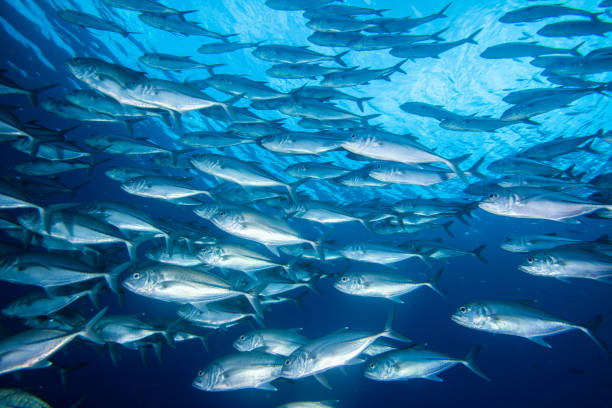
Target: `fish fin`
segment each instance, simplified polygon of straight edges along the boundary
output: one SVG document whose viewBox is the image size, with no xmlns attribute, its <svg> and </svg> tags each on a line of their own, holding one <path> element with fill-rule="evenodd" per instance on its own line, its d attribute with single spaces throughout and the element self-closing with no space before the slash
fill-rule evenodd
<svg viewBox="0 0 612 408">
<path fill-rule="evenodd" d="M 389 297 L 388 299 L 396 303 L 400 304 L 404 304 L 404 302 L 399 296 L 395 296 L 393 297 Z"/>
<path fill-rule="evenodd" d="M 289 194 L 294 203 L 298 204 L 298 200 L 296 194 L 296 189 L 301 185 L 305 183 L 309 180 L 308 178 L 304 178 L 288 184 L 286 186 Z"/>
<path fill-rule="evenodd" d="M 327 231 L 316 241 L 309 241 L 309 242 L 315 251 L 321 261 L 324 262 L 325 260 L 325 255 L 323 245 L 324 243 L 327 239 L 335 230 L 336 229 L 332 227 Z"/>
<path fill-rule="evenodd" d="M 484 155 L 479 159 L 468 169 L 467 173 L 481 179 L 487 179 L 487 178 L 484 174 L 480 173 L 479 168 L 482 164 L 484 162 L 485 158 L 486 155 Z"/>
<path fill-rule="evenodd" d="M 481 254 L 482 251 L 486 248 L 487 244 L 484 244 L 480 246 L 471 251 L 472 254 L 482 262 L 482 263 L 487 264 L 488 262 Z"/>
<path fill-rule="evenodd" d="M 251 315 L 252 319 L 262 328 L 265 328 L 265 323 L 264 325 L 263 319 L 256 315 Z"/>
<path fill-rule="evenodd" d="M 38 106 L 38 100 L 39 94 L 46 90 L 53 88 L 59 85 L 58 83 L 54 83 L 54 84 L 44 86 L 36 88 L 34 88 L 28 91 L 28 96 L 31 102 L 31 103 L 34 107 Z"/>
<path fill-rule="evenodd" d="M 332 390 L 332 388 L 325 376 L 321 373 L 317 374 L 315 374 L 314 377 L 322 386 L 329 390 Z"/>
<path fill-rule="evenodd" d="M 445 230 L 450 237 L 455 238 L 454 234 L 451 232 L 449 227 L 452 225 L 453 221 L 451 220 L 441 225 Z"/>
<path fill-rule="evenodd" d="M 275 386 L 268 382 L 269 383 L 260 384 L 254 388 L 261 390 L 270 391 L 277 391 L 277 389 Z"/>
<path fill-rule="evenodd" d="M 99 293 L 104 284 L 104 282 L 99 282 L 90 289 L 86 291 L 86 293 L 95 309 L 99 309 Z"/>
<path fill-rule="evenodd" d="M 476 40 L 475 39 L 476 35 L 478 35 L 482 30 L 482 28 L 481 28 L 472 33 L 465 41 L 469 43 L 476 44 L 478 44 Z"/>
<path fill-rule="evenodd" d="M 147 351 L 147 347 L 145 346 L 139 346 L 138 349 L 141 359 L 143 366 L 147 367 L 148 365 Z"/>
<path fill-rule="evenodd" d="M 357 98 L 355 101 L 357 105 L 361 112 L 365 111 L 364 110 L 363 106 L 363 102 L 373 99 L 373 97 L 364 97 L 362 98 Z"/>
<path fill-rule="evenodd" d="M 108 306 L 107 306 L 97 313 L 94 317 L 90 319 L 82 330 L 78 332 L 79 335 L 95 343 L 105 345 L 105 341 L 94 331 L 96 325 L 104 315 L 108 309 Z"/>
<path fill-rule="evenodd" d="M 342 60 L 342 57 L 347 54 L 350 50 L 346 50 L 346 51 L 340 53 L 334 56 L 333 59 L 340 65 L 344 67 L 347 67 L 346 63 Z"/>
<path fill-rule="evenodd" d="M 251 305 L 257 316 L 263 318 L 263 311 L 260 303 L 258 299 L 259 293 L 267 287 L 268 283 L 263 283 L 256 286 L 243 293 L 244 295 Z"/>
<path fill-rule="evenodd" d="M 491 381 L 491 379 L 475 364 L 475 360 L 482 348 L 482 346 L 478 345 L 473 348 L 468 354 L 465 359 L 462 363 L 476 374 L 487 381 Z"/>
<path fill-rule="evenodd" d="M 582 57 L 582 55 L 578 50 L 585 42 L 583 41 L 574 47 L 569 50 L 569 53 L 573 55 L 578 57 Z"/>
<path fill-rule="evenodd" d="M 433 275 L 430 279 L 430 280 L 425 283 L 425 285 L 442 297 L 446 299 L 447 298 L 445 294 L 440 290 L 437 284 L 440 277 L 443 271 L 443 268 L 439 268 Z"/>
<path fill-rule="evenodd" d="M 109 356 L 114 366 L 117 367 L 119 366 L 119 349 L 117 345 L 113 343 L 109 343 L 108 342 L 107 347 L 109 354 Z"/>
<path fill-rule="evenodd" d="M 542 337 L 525 337 L 529 340 L 544 347 L 548 348 L 552 348 L 552 346 Z"/>
<path fill-rule="evenodd" d="M 423 378 L 431 381 L 440 382 L 444 382 L 444 380 L 438 376 L 434 374 L 430 374 L 430 375 L 421 378 Z"/>
<path fill-rule="evenodd" d="M 175 342 L 174 341 L 175 327 L 183 321 L 182 317 L 178 319 L 167 326 L 166 329 L 161 332 L 162 335 L 165 339 L 169 346 L 173 347 L 171 348 L 176 348 Z"/>
<path fill-rule="evenodd" d="M 603 315 L 597 315 L 596 317 L 580 326 L 575 327 L 587 334 L 606 354 L 610 354 L 605 344 L 597 337 L 595 332 L 600 325 L 603 319 Z"/>
<path fill-rule="evenodd" d="M 162 344 L 158 342 L 153 342 L 152 345 L 154 352 L 159 363 L 161 363 L 163 362 L 162 353 Z"/>
<path fill-rule="evenodd" d="M 278 258 L 280 257 L 280 254 L 277 247 L 275 246 L 269 245 L 265 245 L 266 248 L 274 255 Z"/>
<path fill-rule="evenodd" d="M 394 307 L 389 315 L 385 324 L 383 332 L 379 335 L 381 336 L 402 342 L 408 343 L 412 343 L 412 340 L 401 334 L 394 331 L 393 328 L 393 324 L 396 312 L 396 308 Z"/>
<path fill-rule="evenodd" d="M 115 294 L 119 295 L 120 291 L 120 287 L 118 281 L 119 275 L 132 265 L 133 263 L 132 261 L 128 261 L 113 268 L 108 272 L 103 275 L 109 287 Z"/>
</svg>

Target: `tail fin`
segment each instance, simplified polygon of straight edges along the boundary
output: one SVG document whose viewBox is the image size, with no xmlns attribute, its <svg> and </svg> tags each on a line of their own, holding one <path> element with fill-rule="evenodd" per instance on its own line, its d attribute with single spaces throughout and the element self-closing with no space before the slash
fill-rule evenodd
<svg viewBox="0 0 612 408">
<path fill-rule="evenodd" d="M 193 10 L 188 10 L 182 11 L 178 10 L 177 9 L 176 14 L 180 16 L 180 18 L 184 20 L 184 15 L 187 14 L 193 13 L 198 11 L 200 10 L 195 9 Z"/>
<path fill-rule="evenodd" d="M 487 381 L 491 381 L 491 379 L 475 364 L 475 360 L 479 353 L 482 347 L 480 346 L 476 346 L 469 352 L 465 359 L 462 363 L 468 368 L 476 374 Z"/>
<path fill-rule="evenodd" d="M 215 68 L 226 65 L 227 64 L 220 63 L 218 64 L 209 64 L 211 65 L 202 64 L 202 65 L 208 72 L 211 76 L 216 74 L 214 72 L 214 68 Z"/>
<path fill-rule="evenodd" d="M 438 286 L 438 281 L 443 271 L 443 268 L 439 268 L 434 274 L 430 279 L 430 280 L 424 283 L 424 285 L 428 287 L 438 294 L 439 295 L 444 298 L 446 298 L 446 295 L 442 292 Z"/>
<path fill-rule="evenodd" d="M 466 183 L 467 179 L 463 171 L 459 168 L 458 164 L 460 163 L 454 161 L 457 159 L 443 159 L 444 163 L 463 181 Z M 458 158 L 461 159 L 461 157 Z"/>
<path fill-rule="evenodd" d="M 103 286 L 104 282 L 101 281 L 95 285 L 90 289 L 85 292 L 88 296 L 94 308 L 98 309 L 99 307 L 99 293 L 101 289 Z"/>
<path fill-rule="evenodd" d="M 308 178 L 304 178 L 297 181 L 287 184 L 286 187 L 291 198 L 293 202 L 297 204 L 298 200 L 296 194 L 296 188 L 305 183 L 309 180 Z"/>
<path fill-rule="evenodd" d="M 485 159 L 485 155 L 483 155 L 480 159 L 475 162 L 468 170 L 468 173 L 472 175 L 481 179 L 487 179 L 487 178 L 484 174 L 480 173 L 479 168 L 481 166 Z"/>
<path fill-rule="evenodd" d="M 118 278 L 120 274 L 132 265 L 132 261 L 128 261 L 115 267 L 108 272 L 103 275 L 109 287 L 115 294 L 119 295 L 119 289 Z"/>
<path fill-rule="evenodd" d="M 309 241 L 310 244 L 313 248 L 321 261 L 324 262 L 325 260 L 325 256 L 323 248 L 323 244 L 329 236 L 335 229 L 332 227 L 331 229 L 326 232 L 316 241 Z"/>
<path fill-rule="evenodd" d="M 572 55 L 579 57 L 583 56 L 582 55 L 578 50 L 585 42 L 584 41 L 582 42 L 576 46 L 570 49 L 569 52 Z"/>
<path fill-rule="evenodd" d="M 54 83 L 54 84 L 49 85 L 32 89 L 28 91 L 28 96 L 33 106 L 38 106 L 38 97 L 40 93 L 44 91 L 55 87 L 59 85 L 58 83 Z"/>
<path fill-rule="evenodd" d="M 222 41 L 227 43 L 229 42 L 228 38 L 233 37 L 238 35 L 240 34 L 234 33 L 230 34 L 221 34 L 221 39 Z"/>
<path fill-rule="evenodd" d="M 450 2 L 441 10 L 437 13 L 436 14 L 436 18 L 443 18 L 448 17 L 444 14 L 447 9 L 451 6 L 452 2 Z"/>
<path fill-rule="evenodd" d="M 445 39 L 439 35 L 448 30 L 448 27 L 445 28 L 431 35 L 431 39 L 435 41 L 445 41 Z"/>
<path fill-rule="evenodd" d="M 175 331 L 175 327 L 183 321 L 181 318 L 180 318 L 175 321 L 167 326 L 165 330 L 161 331 L 162 336 L 163 336 L 168 344 L 169 345 L 174 348 L 176 347 L 174 339 Z"/>
<path fill-rule="evenodd" d="M 91 319 L 89 321 L 82 330 L 78 332 L 78 336 L 79 335 L 95 343 L 104 345 L 105 341 L 94 331 L 95 324 L 96 325 L 106 312 L 108 308 L 108 305 L 99 312 Z"/>
<path fill-rule="evenodd" d="M 450 237 L 455 238 L 454 234 L 450 231 L 450 226 L 451 226 L 453 222 L 452 220 L 447 222 L 443 224 L 442 225 L 442 226 Z"/>
<path fill-rule="evenodd" d="M 364 110 L 363 106 L 363 102 L 373 99 L 373 97 L 364 97 L 362 98 L 357 98 L 355 101 L 357 105 L 361 112 L 365 111 Z"/>
<path fill-rule="evenodd" d="M 361 123 L 365 126 L 367 126 L 370 119 L 373 119 L 381 115 L 379 114 L 373 114 L 371 115 L 361 116 L 360 119 Z"/>
<path fill-rule="evenodd" d="M 340 53 L 334 56 L 333 59 L 340 65 L 344 67 L 347 67 L 346 63 L 341 59 L 343 56 L 347 54 L 350 50 L 346 50 L 346 51 Z"/>
<path fill-rule="evenodd" d="M 471 251 L 473 255 L 479 259 L 482 263 L 487 264 L 488 262 L 481 254 L 481 253 L 487 245 L 485 244 L 484 244 Z"/>
<path fill-rule="evenodd" d="M 391 73 L 396 72 L 400 72 L 404 74 L 406 74 L 406 73 L 401 67 L 404 63 L 408 61 L 408 59 L 405 59 L 401 61 L 393 66 L 392 69 Z"/>
<path fill-rule="evenodd" d="M 474 39 L 482 30 L 482 28 L 481 28 L 472 33 L 469 37 L 465 39 L 465 42 L 468 43 L 474 44 L 478 44 L 476 40 Z"/>
<path fill-rule="evenodd" d="M 587 335 L 607 354 L 609 354 L 608 350 L 604 343 L 597 337 L 595 332 L 600 325 L 603 319 L 603 315 L 599 315 L 580 326 L 574 326 L 578 329 L 582 331 Z"/>
<path fill-rule="evenodd" d="M 395 316 L 396 308 L 393 309 L 388 317 L 383 330 L 380 335 L 381 336 L 402 342 L 408 343 L 412 343 L 412 340 L 402 334 L 398 333 L 393 330 L 393 324 Z"/>
<path fill-rule="evenodd" d="M 264 283 L 258 285 L 244 293 L 243 294 L 248 301 L 251 305 L 257 316 L 263 318 L 263 311 L 260 303 L 258 299 L 259 293 L 267 287 L 268 283 Z"/>
</svg>

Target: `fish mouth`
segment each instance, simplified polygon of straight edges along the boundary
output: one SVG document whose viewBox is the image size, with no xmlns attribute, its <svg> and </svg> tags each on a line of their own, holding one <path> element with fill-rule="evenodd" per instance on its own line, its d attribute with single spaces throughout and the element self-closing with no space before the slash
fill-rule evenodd
<svg viewBox="0 0 612 408">
<path fill-rule="evenodd" d="M 451 315 L 451 320 L 456 323 L 462 325 L 466 324 L 465 323 L 463 319 L 459 316 L 455 314 Z"/>
<path fill-rule="evenodd" d="M 525 265 L 520 265 L 516 268 L 519 270 L 526 273 L 530 274 L 534 274 L 534 270 L 532 268 Z"/>
</svg>

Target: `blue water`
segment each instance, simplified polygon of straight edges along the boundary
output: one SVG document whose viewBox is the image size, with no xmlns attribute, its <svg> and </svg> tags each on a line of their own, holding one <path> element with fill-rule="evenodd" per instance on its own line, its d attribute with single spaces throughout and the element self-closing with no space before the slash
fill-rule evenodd
<svg viewBox="0 0 612 408">
<path fill-rule="evenodd" d="M 83 407 L 272 407 L 292 400 L 340 400 L 340 407 L 468 406 L 472 407 L 561 406 L 605 407 L 612 401 L 612 361 L 583 333 L 576 331 L 549 338 L 550 350 L 521 338 L 474 331 L 454 324 L 449 317 L 460 304 L 479 299 L 536 300 L 538 307 L 574 322 L 585 322 L 600 313 L 605 318 L 597 334 L 612 343 L 612 299 L 609 285 L 584 279 L 569 283 L 524 274 L 516 270 L 524 255 L 505 252 L 498 245 L 511 234 L 555 233 L 587 240 L 612 232 L 609 221 L 581 217 L 581 225 L 507 218 L 475 210 L 468 226 L 456 220 L 450 228 L 456 238 L 451 238 L 441 229 L 418 234 L 418 239 L 443 239 L 447 244 L 468 250 L 487 244 L 483 253 L 488 265 L 468 256 L 435 263 L 445 268 L 440 283 L 447 300 L 424 288 L 405 297 L 405 303 L 397 307 L 395 329 L 434 350 L 463 358 L 474 345 L 484 345 L 477 364 L 493 380 L 487 383 L 460 365 L 442 374 L 443 383 L 419 380 L 380 383 L 363 378 L 363 365 L 327 372 L 333 391 L 326 390 L 312 378 L 278 383 L 278 392 L 251 390 L 216 393 L 200 391 L 190 385 L 200 369 L 214 359 L 234 351 L 231 343 L 250 326 L 243 324 L 212 335 L 207 353 L 197 341 L 178 343 L 176 350 L 165 345 L 161 364 L 151 355 L 147 366 L 143 364 L 137 351 L 121 350 L 120 366 L 114 367 L 105 351 L 80 343 L 72 343 L 57 355 L 64 364 L 88 363 L 70 374 L 68 384 L 63 388 L 56 369 L 21 371 L 19 378 L 9 375 L 0 376 L 0 387 L 22 387 L 58 407 L 68 406 L 87 394 Z M 483 169 L 492 161 L 559 136 L 582 136 L 609 129 L 612 110 L 611 98 L 597 94 L 585 96 L 569 107 L 538 116 L 539 127 L 519 123 L 494 132 L 452 132 L 440 128 L 436 120 L 407 114 L 398 107 L 407 101 L 433 103 L 460 114 L 499 117 L 509 106 L 500 99 L 509 91 L 550 86 L 528 60 L 486 60 L 478 56 L 486 47 L 528 36 L 552 47 L 571 48 L 583 41 L 582 52 L 612 45 L 607 37 L 590 36 L 577 39 L 538 38 L 534 33 L 551 20 L 521 25 L 501 24 L 496 20 L 506 12 L 525 5 L 526 1 L 454 1 L 446 17 L 419 27 L 409 34 L 433 33 L 447 27 L 446 40 L 462 39 L 481 27 L 477 45 L 463 45 L 441 55 L 440 59 L 420 59 L 403 64 L 406 74 L 394 73 L 390 82 L 378 81 L 344 91 L 360 97 L 371 96 L 363 114 L 381 114 L 369 124 L 379 124 L 392 133 L 414 133 L 420 142 L 445 157 L 472 154 L 461 166 L 466 169 L 484 155 Z M 65 61 L 74 57 L 96 57 L 148 73 L 150 77 L 180 81 L 206 78 L 206 71 L 194 70 L 168 74 L 140 64 L 137 58 L 146 51 L 191 56 L 208 64 L 224 63 L 218 72 L 244 75 L 284 92 L 315 80 L 282 80 L 268 77 L 264 72 L 271 65 L 252 57 L 250 48 L 227 54 L 203 56 L 196 51 L 201 44 L 215 41 L 208 38 L 179 36 L 144 25 L 136 12 L 109 8 L 100 1 L 10 0 L 0 5 L 2 64 L 8 76 L 27 89 L 58 82 L 59 86 L 43 96 L 60 98 L 76 87 L 84 87 L 65 69 Z M 263 0 L 224 1 L 164 0 L 164 4 L 182 10 L 199 9 L 186 17 L 218 33 L 238 33 L 239 41 L 308 45 L 306 37 L 312 33 L 299 11 L 278 11 L 266 7 Z M 379 331 L 394 304 L 386 300 L 344 295 L 333 287 L 333 277 L 319 281 L 322 295 L 306 294 L 301 311 L 292 303 L 273 306 L 265 315 L 266 328 L 303 328 L 304 335 L 314 339 L 347 325 L 356 330 Z M 110 200 L 135 204 L 157 218 L 195 223 L 214 234 L 215 228 L 192 213 L 192 209 L 129 195 L 103 173 L 117 166 L 152 166 L 147 160 L 113 157 L 97 166 L 89 177 L 79 171 L 60 177 L 69 186 L 89 181 L 74 197 L 75 202 Z M 403 186 L 352 188 L 311 180 L 298 189 L 316 199 L 344 204 L 375 199 L 388 203 L 409 198 L 475 199 L 462 193 L 465 183 L 455 178 L 430 188 Z M 553 161 L 561 169 L 575 163 L 577 173 L 586 172 L 585 179 L 611 171 L 612 148 L 604 142 L 595 143 L 600 155 L 576 152 Z M 175 306 L 126 293 L 123 306 L 110 294 L 101 299 L 110 306 L 109 312 L 174 318 Z M 283 168 L 308 158 L 275 154 L 252 144 L 225 149 L 223 154 L 259 162 L 263 168 L 283 178 Z M 434 13 L 446 5 L 446 0 L 418 1 L 348 1 L 352 5 L 390 10 L 385 17 L 422 16 Z M 84 29 L 57 18 L 57 10 L 76 9 L 109 19 L 136 33 L 125 38 L 118 34 Z M 1 102 L 22 108 L 16 114 L 23 120 L 35 119 L 54 129 L 77 124 L 30 105 L 22 96 L 3 96 Z M 397 244 L 416 238 L 408 234 L 374 237 L 357 224 L 342 224 L 329 239 L 337 244 L 362 240 Z M 164 147 L 175 148 L 181 130 L 151 119 L 135 124 L 134 135 L 147 137 Z M 349 66 L 384 68 L 399 62 L 385 50 L 364 52 L 351 51 L 344 59 Z M 182 115 L 184 130 L 221 129 L 226 125 L 196 114 Z M 14 166 L 28 158 L 5 143 L 0 150 L 3 174 L 15 174 Z M 70 133 L 72 141 L 99 132 L 126 133 L 121 126 L 87 124 Z M 343 150 L 324 154 L 323 159 L 351 169 L 362 165 L 346 158 Z M 28 292 L 28 288 L 1 283 L 2 303 Z M 396 265 L 400 269 L 431 273 L 420 261 L 408 260 Z M 566 1 L 567 6 L 599 11 L 597 1 Z M 193 185 L 210 186 L 216 183 L 192 171 Z M 316 266 L 332 274 L 346 264 L 330 262 Z M 269 120 L 285 116 L 274 111 L 257 112 Z M 310 48 L 331 55 L 343 50 L 314 46 Z M 353 102 L 338 101 L 338 106 L 357 113 Z M 20 325 L 6 319 L 1 325 L 18 332 Z M 44 204 L 68 201 L 69 197 L 50 197 Z M 609 73 L 588 77 L 594 80 L 612 80 Z M 78 308 L 90 315 L 91 305 L 83 301 Z M 286 127 L 297 130 L 296 119 L 287 118 Z M 209 92 L 222 101 L 227 95 Z M 296 223 L 308 232 L 311 227 Z"/>
</svg>

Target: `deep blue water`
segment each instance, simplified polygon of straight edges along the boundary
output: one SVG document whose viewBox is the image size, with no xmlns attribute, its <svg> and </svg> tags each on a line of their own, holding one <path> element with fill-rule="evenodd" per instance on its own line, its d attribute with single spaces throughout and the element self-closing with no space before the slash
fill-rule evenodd
<svg viewBox="0 0 612 408">
<path fill-rule="evenodd" d="M 88 363 L 70 374 L 68 384 L 62 388 L 56 368 L 20 372 L 19 379 L 7 374 L 0 377 L 0 387 L 22 387 L 58 407 L 67 406 L 88 394 L 84 407 L 129 406 L 166 407 L 271 407 L 294 400 L 340 400 L 340 407 L 469 406 L 473 407 L 558 406 L 604 407 L 612 401 L 612 363 L 589 338 L 577 330 L 549 338 L 550 350 L 524 339 L 470 330 L 451 322 L 450 316 L 460 304 L 479 299 L 535 300 L 538 307 L 573 322 L 582 323 L 601 313 L 605 318 L 597 333 L 605 341 L 612 342 L 612 300 L 609 284 L 579 279 L 570 283 L 527 275 L 516 269 L 526 255 L 504 252 L 498 245 L 510 235 L 552 233 L 588 240 L 612 232 L 609 221 L 582 217 L 579 225 L 524 219 L 505 218 L 477 209 L 466 225 L 455 219 L 450 228 L 456 239 L 439 229 L 415 235 L 372 236 L 357 224 L 341 224 L 328 239 L 339 245 L 351 241 L 399 243 L 413 239 L 442 239 L 446 243 L 469 251 L 485 243 L 486 265 L 469 256 L 432 263 L 445 268 L 439 284 L 448 297 L 444 299 L 424 287 L 404 297 L 405 303 L 397 306 L 395 329 L 432 349 L 462 358 L 475 344 L 484 346 L 477 363 L 493 381 L 487 383 L 459 364 L 441 375 L 443 383 L 421 380 L 378 383 L 363 377 L 363 365 L 346 367 L 346 375 L 335 368 L 327 376 L 334 390 L 326 390 L 312 378 L 290 382 L 278 381 L 278 392 L 251 390 L 215 393 L 201 391 L 190 385 L 200 369 L 214 359 L 234 351 L 231 343 L 251 326 L 245 323 L 210 336 L 209 353 L 196 340 L 177 344 L 176 350 L 165 345 L 161 364 L 152 355 L 145 366 L 136 350 L 121 350 L 119 367 L 113 366 L 107 352 L 76 341 L 57 355 L 63 364 Z M 491 132 L 451 132 L 440 128 L 435 120 L 407 114 L 398 108 L 403 102 L 414 101 L 440 105 L 456 113 L 498 116 L 509 106 L 500 100 L 510 90 L 549 86 L 527 59 L 484 60 L 478 56 L 488 46 L 535 34 L 544 21 L 516 26 L 496 22 L 505 12 L 526 4 L 520 1 L 493 1 L 453 2 L 446 17 L 417 28 L 413 33 L 433 33 L 447 26 L 446 40 L 462 39 L 481 27 L 477 45 L 464 45 L 441 55 L 439 59 L 418 59 L 404 64 L 406 75 L 395 73 L 390 80 L 345 90 L 353 95 L 374 97 L 363 114 L 382 114 L 370 122 L 394 133 L 410 133 L 445 157 L 472 154 L 462 167 L 466 169 L 484 155 L 485 165 L 506 155 L 559 136 L 581 136 L 609 129 L 612 107 L 609 97 L 593 93 L 568 107 L 538 116 L 539 127 L 519 124 Z M 167 74 L 142 65 L 137 59 L 142 53 L 154 51 L 190 56 L 207 63 L 225 63 L 217 72 L 245 75 L 252 79 L 267 80 L 271 86 L 283 92 L 302 85 L 307 81 L 268 78 L 264 71 L 271 65 L 252 57 L 250 49 L 220 55 L 200 56 L 195 50 L 211 38 L 177 36 L 142 24 L 136 12 L 109 8 L 100 1 L 11 0 L 0 5 L 2 68 L 8 68 L 7 76 L 27 89 L 58 82 L 58 86 L 40 96 L 60 98 L 81 84 L 66 71 L 65 60 L 79 56 L 97 57 L 149 73 L 151 77 L 181 80 L 206 78 L 204 69 Z M 307 293 L 301 310 L 291 303 L 272 306 L 265 314 L 266 328 L 303 328 L 304 335 L 314 339 L 344 326 L 373 332 L 380 330 L 394 304 L 386 300 L 345 295 L 334 288 L 332 277 L 319 281 L 321 295 Z M 264 1 L 167 1 L 163 4 L 182 10 L 199 9 L 186 17 L 220 33 L 238 33 L 241 42 L 259 41 L 305 46 L 310 33 L 300 12 L 275 11 L 265 6 Z M 147 160 L 101 154 L 91 176 L 80 170 L 60 177 L 70 187 L 89 181 L 74 197 L 74 202 L 113 200 L 138 205 L 152 217 L 179 222 L 195 222 L 202 230 L 219 233 L 211 224 L 195 216 L 190 208 L 129 195 L 103 173 L 117 166 L 152 166 Z M 416 196 L 475 200 L 461 191 L 466 185 L 456 178 L 430 188 L 395 186 L 359 188 L 339 187 L 326 182 L 310 181 L 298 189 L 317 199 L 343 204 L 380 198 L 385 204 Z M 176 306 L 126 293 L 123 306 L 110 294 L 103 295 L 101 303 L 110 305 L 109 313 L 134 314 L 174 318 Z M 602 154 L 575 153 L 553 161 L 560 169 L 576 163 L 576 172 L 586 172 L 585 180 L 610 171 L 611 146 L 601 141 L 595 145 Z M 118 34 L 84 29 L 57 18 L 57 10 L 77 9 L 111 19 L 135 33 L 126 38 Z M 446 1 L 350 1 L 351 5 L 391 10 L 384 16 L 423 16 L 439 11 Z M 263 168 L 281 175 L 284 168 L 305 158 L 277 155 L 255 145 L 226 148 L 223 154 L 260 162 Z M 2 96 L 1 103 L 20 107 L 16 115 L 24 121 L 36 119 L 48 127 L 61 129 L 78 123 L 31 106 L 23 96 Z M 177 137 L 182 131 L 152 118 L 134 125 L 134 136 L 145 136 L 163 146 L 178 149 Z M 384 51 L 350 52 L 345 58 L 349 66 L 380 68 L 393 65 L 399 60 Z M 590 36 L 578 39 L 535 38 L 550 46 L 569 48 L 584 40 L 583 52 L 611 45 L 607 37 Z M 15 175 L 14 167 L 28 156 L 3 143 L 0 149 L 3 175 Z M 85 124 L 68 134 L 72 141 L 100 132 L 126 133 L 122 126 Z M 221 129 L 226 125 L 193 113 L 183 116 L 184 130 Z M 3 282 L 0 286 L 2 305 L 30 289 Z M 356 169 L 361 164 L 347 159 L 341 150 L 325 154 L 322 160 Z M 431 271 L 415 259 L 396 264 L 400 270 Z M 347 266 L 345 261 L 316 265 L 332 275 Z M 193 184 L 208 188 L 216 182 L 192 170 Z M 566 5 L 596 11 L 598 1 L 568 1 Z M 44 204 L 64 202 L 71 197 L 59 195 L 43 198 Z M 4 320 L 2 325 L 15 332 L 23 329 L 16 321 Z M 269 120 L 285 116 L 273 111 L 258 112 Z M 94 311 L 85 299 L 77 307 L 89 315 Z M 353 102 L 340 101 L 339 106 L 357 113 Z M 298 227 L 312 235 L 312 226 L 297 221 Z M 595 80 L 611 80 L 609 73 L 588 77 Z M 333 55 L 342 49 L 312 47 Z M 290 117 L 286 127 L 297 130 L 296 120 Z M 228 95 L 210 92 L 221 101 Z M 142 255 L 151 243 L 145 243 L 138 254 Z"/>
</svg>

